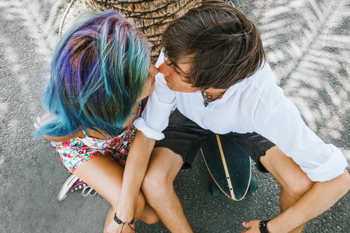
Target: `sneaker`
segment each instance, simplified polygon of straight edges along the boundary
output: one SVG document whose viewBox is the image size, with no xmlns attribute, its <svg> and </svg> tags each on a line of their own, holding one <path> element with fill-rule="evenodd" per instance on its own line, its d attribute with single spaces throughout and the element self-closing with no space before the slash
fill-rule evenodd
<svg viewBox="0 0 350 233">
<path fill-rule="evenodd" d="M 65 181 L 65 182 L 62 186 L 59 192 L 57 197 L 58 201 L 63 201 L 67 196 L 69 194 L 73 192 L 78 190 L 83 189 L 83 191 L 82 193 L 84 197 L 90 195 L 90 196 L 94 196 L 98 193 L 94 190 L 83 181 L 81 180 L 73 174 Z"/>
</svg>

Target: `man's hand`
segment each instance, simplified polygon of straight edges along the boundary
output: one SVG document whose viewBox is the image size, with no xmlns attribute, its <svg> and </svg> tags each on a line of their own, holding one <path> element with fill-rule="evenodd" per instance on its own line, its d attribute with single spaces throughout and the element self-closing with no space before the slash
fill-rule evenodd
<svg viewBox="0 0 350 233">
<path fill-rule="evenodd" d="M 242 230 L 241 233 L 260 233 L 259 226 L 259 224 L 261 220 L 254 220 L 247 222 L 243 222 L 242 225 L 246 228 L 250 228 L 247 230 Z"/>
</svg>

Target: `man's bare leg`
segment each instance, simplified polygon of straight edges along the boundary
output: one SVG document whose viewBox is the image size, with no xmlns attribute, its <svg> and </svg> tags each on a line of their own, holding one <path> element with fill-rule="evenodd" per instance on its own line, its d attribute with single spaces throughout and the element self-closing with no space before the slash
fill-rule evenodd
<svg viewBox="0 0 350 233">
<path fill-rule="evenodd" d="M 151 205 L 164 225 L 173 233 L 189 233 L 193 232 L 183 210 L 181 203 L 174 189 L 173 183 L 183 164 L 182 157 L 176 154 L 168 148 L 158 147 L 153 150 L 145 177 L 142 186 L 142 190 L 148 203 Z"/>
<path fill-rule="evenodd" d="M 304 193 L 310 190 L 314 184 L 301 169 L 291 158 L 286 156 L 277 146 L 270 148 L 266 153 L 266 155 L 260 158 L 260 161 L 265 167 L 277 180 L 281 185 L 280 201 L 281 211 L 282 213 L 286 210 L 302 197 Z M 306 224 L 303 224 L 291 232 L 295 233 L 303 232 L 302 231 Z"/>
</svg>

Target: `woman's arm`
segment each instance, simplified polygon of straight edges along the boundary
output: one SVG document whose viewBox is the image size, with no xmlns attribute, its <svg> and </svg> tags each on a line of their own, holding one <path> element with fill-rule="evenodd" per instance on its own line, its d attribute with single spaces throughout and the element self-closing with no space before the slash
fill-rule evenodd
<svg viewBox="0 0 350 233">
<path fill-rule="evenodd" d="M 135 120 L 134 125 L 138 130 L 129 152 L 125 168 L 122 188 L 118 203 L 117 214 L 118 219 L 124 222 L 129 222 L 133 219 L 137 195 L 140 191 L 141 186 L 147 169 L 150 156 L 156 140 L 161 140 L 164 136 L 162 132 L 168 124 L 169 115 L 176 105 L 176 96 L 175 92 L 169 89 L 164 78 L 163 74 L 159 73 L 156 76 L 155 89 L 153 93 L 148 97 L 147 104 L 143 110 L 142 117 Z M 158 67 L 164 60 L 164 53 L 160 54 L 156 67 Z"/>
<path fill-rule="evenodd" d="M 139 192 L 145 175 L 151 153 L 155 143 L 154 139 L 147 138 L 141 131 L 137 131 L 134 139 L 131 145 L 130 151 L 128 155 L 127 162 L 125 168 L 122 188 L 117 209 L 117 217 L 123 222 L 130 222 L 134 217 L 134 213 L 136 201 Z"/>
</svg>

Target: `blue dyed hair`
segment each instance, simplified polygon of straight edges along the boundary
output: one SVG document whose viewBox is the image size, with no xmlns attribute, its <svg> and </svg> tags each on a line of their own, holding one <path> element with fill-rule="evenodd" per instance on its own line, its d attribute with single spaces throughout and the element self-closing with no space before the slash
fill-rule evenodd
<svg viewBox="0 0 350 233">
<path fill-rule="evenodd" d="M 44 96 L 44 106 L 55 117 L 48 123 L 40 127 L 35 133 L 36 138 L 41 135 L 54 136 L 67 136 L 78 131 L 80 126 L 92 129 L 97 128 L 112 137 L 116 136 L 122 131 L 124 123 L 131 114 L 137 100 L 140 96 L 147 78 L 150 64 L 150 53 L 146 38 L 136 27 L 115 11 L 108 11 L 99 13 L 86 13 L 79 17 L 72 27 L 67 31 L 59 42 L 55 50 L 51 64 L 50 80 Z"/>
</svg>

